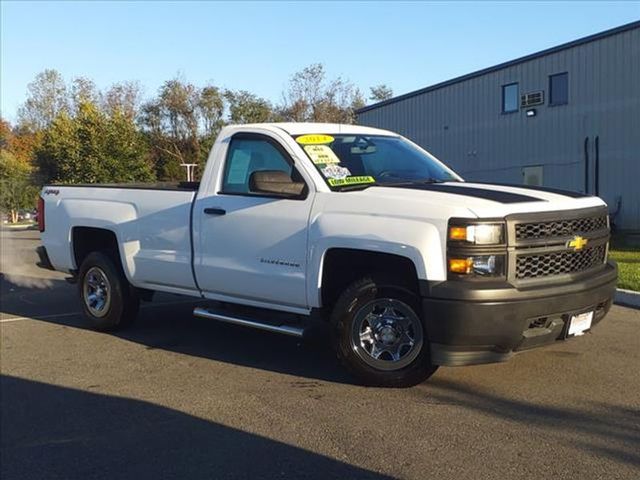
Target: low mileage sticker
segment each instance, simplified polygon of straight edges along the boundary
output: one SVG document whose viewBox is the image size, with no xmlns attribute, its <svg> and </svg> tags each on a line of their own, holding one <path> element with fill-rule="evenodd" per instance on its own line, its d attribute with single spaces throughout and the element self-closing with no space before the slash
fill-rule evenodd
<svg viewBox="0 0 640 480">
<path fill-rule="evenodd" d="M 332 178 L 326 179 L 330 186 L 339 186 L 359 184 L 366 184 L 375 183 L 375 179 L 370 176 L 352 176 L 344 178 Z"/>
</svg>

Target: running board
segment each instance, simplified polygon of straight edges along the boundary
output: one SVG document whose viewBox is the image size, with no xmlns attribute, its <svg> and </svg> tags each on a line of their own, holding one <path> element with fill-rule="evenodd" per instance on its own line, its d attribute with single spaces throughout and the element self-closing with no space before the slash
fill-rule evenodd
<svg viewBox="0 0 640 480">
<path fill-rule="evenodd" d="M 196 307 L 193 312 L 193 315 L 197 317 L 217 320 L 223 322 L 257 329 L 297 337 L 303 337 L 304 329 L 286 325 L 274 325 L 237 316 L 210 311 L 204 308 Z"/>
</svg>

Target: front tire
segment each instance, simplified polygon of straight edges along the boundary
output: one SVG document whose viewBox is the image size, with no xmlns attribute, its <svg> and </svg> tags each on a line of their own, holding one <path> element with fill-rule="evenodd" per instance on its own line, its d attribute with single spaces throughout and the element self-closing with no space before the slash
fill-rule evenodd
<svg viewBox="0 0 640 480">
<path fill-rule="evenodd" d="M 351 284 L 338 299 L 332 314 L 332 322 L 335 327 L 337 357 L 346 368 L 365 385 L 387 387 L 409 387 L 423 382 L 439 368 L 431 364 L 427 333 L 419 312 L 419 299 L 410 289 L 405 287 L 399 282 L 385 276 L 363 278 Z"/>
<path fill-rule="evenodd" d="M 80 297 L 85 316 L 91 328 L 100 331 L 110 331 L 123 328 L 131 324 L 136 317 L 139 309 L 139 299 L 134 290 L 127 280 L 121 268 L 115 264 L 110 256 L 102 252 L 92 252 L 85 259 L 80 267 L 78 284 Z"/>
</svg>

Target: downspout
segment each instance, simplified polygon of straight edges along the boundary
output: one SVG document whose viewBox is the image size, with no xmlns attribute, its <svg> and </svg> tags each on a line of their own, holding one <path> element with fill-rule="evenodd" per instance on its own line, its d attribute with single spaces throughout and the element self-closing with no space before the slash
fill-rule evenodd
<svg viewBox="0 0 640 480">
<path fill-rule="evenodd" d="M 595 141 L 595 175 L 594 173 L 595 179 L 595 195 L 599 197 L 599 136 L 596 136 Z"/>
<path fill-rule="evenodd" d="M 589 154 L 588 150 L 589 142 L 589 137 L 587 136 L 584 140 L 584 160 L 585 164 L 584 177 L 584 193 L 587 194 L 589 193 Z"/>
</svg>

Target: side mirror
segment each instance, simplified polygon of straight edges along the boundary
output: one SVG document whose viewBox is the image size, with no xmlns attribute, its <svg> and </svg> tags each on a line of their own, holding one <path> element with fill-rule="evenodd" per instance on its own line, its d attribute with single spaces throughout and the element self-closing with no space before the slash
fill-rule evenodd
<svg viewBox="0 0 640 480">
<path fill-rule="evenodd" d="M 305 186 L 304 182 L 294 182 L 287 172 L 275 170 L 264 170 L 251 173 L 249 181 L 249 187 L 251 192 L 270 194 L 286 197 L 297 197 L 303 194 Z"/>
</svg>

